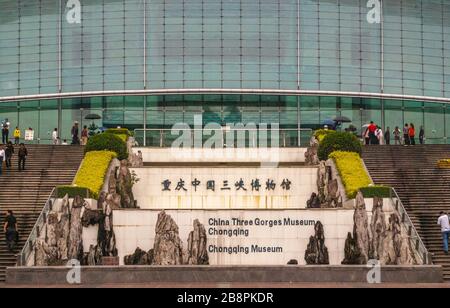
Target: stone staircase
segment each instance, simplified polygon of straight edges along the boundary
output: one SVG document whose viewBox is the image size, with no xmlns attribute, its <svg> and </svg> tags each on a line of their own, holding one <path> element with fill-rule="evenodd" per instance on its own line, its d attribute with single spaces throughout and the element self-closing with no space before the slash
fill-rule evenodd
<svg viewBox="0 0 450 308">
<path fill-rule="evenodd" d="M 14 214 L 17 218 L 20 235 L 20 241 L 15 253 L 19 253 L 23 246 L 41 211 L 53 188 L 57 185 L 71 184 L 83 157 L 83 148 L 78 146 L 59 146 L 37 145 L 27 145 L 29 155 L 27 159 L 25 171 L 19 172 L 17 166 L 17 147 L 13 158 L 11 171 L 6 170 L 4 164 L 3 173 L 0 177 L 0 220 L 1 224 L 0 245 L 0 282 L 5 281 L 5 271 L 7 266 L 13 266 L 16 262 L 16 257 L 7 250 L 3 228 L 6 210 L 13 210 Z"/>
<path fill-rule="evenodd" d="M 389 185 L 395 188 L 416 228 L 429 252 L 433 254 L 433 263 L 443 266 L 444 279 L 450 282 L 450 255 L 443 254 L 441 234 L 437 221 L 440 211 L 450 212 L 450 169 L 437 169 L 436 164 L 438 159 L 450 158 L 450 145 L 417 145 L 408 147 L 400 146 L 366 146 L 363 150 L 363 158 L 375 184 Z"/>
</svg>

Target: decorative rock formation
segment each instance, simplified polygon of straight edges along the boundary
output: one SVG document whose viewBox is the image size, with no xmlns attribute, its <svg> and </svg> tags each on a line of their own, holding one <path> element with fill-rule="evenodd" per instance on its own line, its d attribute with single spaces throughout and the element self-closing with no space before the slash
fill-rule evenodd
<svg viewBox="0 0 450 308">
<path fill-rule="evenodd" d="M 41 266 L 54 265 L 58 265 L 62 264 L 62 261 L 68 259 L 68 241 L 70 220 L 69 207 L 69 200 L 67 194 L 61 201 L 61 205 L 55 207 L 48 213 L 46 221 L 42 231 L 45 234 L 37 240 L 35 250 L 35 265 Z"/>
<path fill-rule="evenodd" d="M 102 263 L 102 254 L 100 249 L 98 245 L 96 246 L 90 245 L 89 252 L 85 254 L 83 259 L 81 263 L 83 265 L 92 266 L 101 265 Z"/>
<path fill-rule="evenodd" d="M 368 260 L 373 259 L 379 260 L 381 265 L 409 265 L 418 264 L 409 239 L 401 235 L 406 233 L 405 228 L 402 228 L 398 214 L 394 213 L 390 215 L 388 225 L 386 222 L 386 216 L 383 210 L 383 200 L 380 198 L 374 198 L 374 204 L 372 210 L 372 218 L 369 226 L 368 219 L 363 196 L 359 191 L 356 200 L 356 207 L 354 215 L 354 226 L 353 237 L 349 232 L 345 245 L 345 258 L 341 264 L 367 264 Z"/>
<path fill-rule="evenodd" d="M 158 216 L 155 231 L 156 233 L 154 247 L 154 254 L 153 265 L 179 265 L 183 264 L 183 251 L 182 242 L 179 236 L 179 232 L 178 227 L 174 220 L 168 215 L 163 210 Z"/>
<path fill-rule="evenodd" d="M 333 208 L 342 207 L 343 203 L 342 198 L 339 191 L 338 183 L 337 179 L 332 179 L 332 171 L 331 166 L 327 165 L 328 162 L 322 161 L 319 163 L 318 170 L 317 184 L 318 190 L 318 197 L 320 204 L 320 208 Z"/>
<path fill-rule="evenodd" d="M 306 153 L 305 154 L 305 164 L 308 165 L 317 165 L 319 164 L 318 151 L 319 145 L 319 141 L 313 136 L 310 140 L 310 145 L 307 149 Z"/>
<path fill-rule="evenodd" d="M 133 179 L 131 173 L 129 169 L 127 160 L 122 160 L 120 163 L 120 167 L 118 172 L 117 183 L 117 192 L 121 198 L 121 208 L 136 208 L 135 201 L 132 190 L 133 184 Z"/>
<path fill-rule="evenodd" d="M 152 249 L 147 252 L 146 252 L 142 250 L 138 247 L 132 255 L 129 255 L 124 257 L 124 261 L 125 265 L 150 265 L 153 263 L 154 253 L 153 249 Z"/>
<path fill-rule="evenodd" d="M 329 264 L 329 259 L 328 250 L 325 244 L 324 228 L 321 222 L 317 221 L 314 228 L 315 232 L 315 235 L 310 237 L 309 243 L 305 252 L 305 260 L 307 264 Z"/>
<path fill-rule="evenodd" d="M 82 216 L 81 221 L 83 227 L 88 227 L 92 225 L 96 225 L 100 223 L 104 218 L 104 216 L 100 211 L 96 210 L 92 210 L 88 208 L 85 208 L 85 209 Z"/>
<path fill-rule="evenodd" d="M 99 223 L 98 236 L 97 241 L 103 256 L 117 256 L 118 254 L 116 247 L 116 243 L 115 236 L 113 229 L 113 208 L 108 200 L 104 200 L 100 205 L 102 208 L 103 215 L 103 219 Z"/>
<path fill-rule="evenodd" d="M 207 240 L 206 231 L 203 225 L 196 219 L 193 224 L 194 230 L 190 232 L 188 239 L 188 247 L 187 256 L 188 258 L 187 263 L 191 265 L 209 265 L 209 258 L 207 250 Z"/>
<path fill-rule="evenodd" d="M 295 259 L 290 259 L 292 260 L 288 261 L 287 265 L 298 265 L 298 261 Z"/>
<path fill-rule="evenodd" d="M 316 193 L 313 192 L 311 195 L 310 199 L 307 202 L 307 208 L 319 208 L 321 207 L 321 203 L 319 198 Z"/>
<path fill-rule="evenodd" d="M 129 160 L 129 166 L 132 167 L 143 167 L 143 159 L 142 152 L 140 151 L 136 152 L 138 153 L 134 153 L 130 152 L 128 160 Z"/>
<path fill-rule="evenodd" d="M 76 259 L 80 260 L 83 255 L 82 234 L 83 227 L 81 221 L 81 215 L 83 208 L 85 202 L 83 198 L 79 196 L 75 196 L 70 213 L 70 223 L 68 249 L 68 259 Z"/>
<path fill-rule="evenodd" d="M 386 220 L 385 215 L 383 209 L 383 199 L 377 197 L 373 199 L 372 218 L 370 227 L 372 238 L 370 252 L 369 254 L 371 259 L 380 259 L 380 256 L 382 256 L 384 251 L 383 242 L 385 236 L 386 228 Z"/>
<path fill-rule="evenodd" d="M 342 264 L 355 264 L 353 265 L 367 264 L 369 257 L 370 245 L 371 247 L 370 239 L 368 219 L 366 208 L 363 196 L 359 191 L 356 198 L 356 206 L 353 219 L 354 223 L 353 236 L 349 233 L 346 240 L 345 245 L 345 258 L 342 262 Z"/>
</svg>

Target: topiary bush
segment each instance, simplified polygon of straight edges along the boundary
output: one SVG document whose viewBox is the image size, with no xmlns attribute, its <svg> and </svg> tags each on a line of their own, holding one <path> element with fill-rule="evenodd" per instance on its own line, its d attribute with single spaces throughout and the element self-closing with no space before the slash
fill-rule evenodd
<svg viewBox="0 0 450 308">
<path fill-rule="evenodd" d="M 391 187 L 386 186 L 374 185 L 372 186 L 364 187 L 360 188 L 360 190 L 365 198 L 371 198 L 376 197 L 385 198 L 389 198 L 391 195 Z"/>
<path fill-rule="evenodd" d="M 56 187 L 57 191 L 57 197 L 60 198 L 64 198 L 66 194 L 67 194 L 69 198 L 74 198 L 75 196 L 79 196 L 85 198 L 89 198 L 92 194 L 89 189 L 85 187 L 73 186 L 64 185 L 62 186 L 58 186 Z"/>
<path fill-rule="evenodd" d="M 126 128 L 109 128 L 104 132 L 107 133 L 121 135 L 132 136 L 132 133 Z"/>
<path fill-rule="evenodd" d="M 119 160 L 127 159 L 128 157 L 127 146 L 125 142 L 121 138 L 114 134 L 108 133 L 101 133 L 103 134 L 98 134 L 89 138 L 86 146 L 85 147 L 85 153 L 96 151 L 112 151 L 116 153 Z"/>
<path fill-rule="evenodd" d="M 361 154 L 362 150 L 362 146 L 360 140 L 354 135 L 350 133 L 346 132 L 336 132 L 331 134 L 327 134 L 320 143 L 318 151 L 318 155 L 320 160 L 327 160 L 332 152 L 337 151 L 353 152 Z"/>
</svg>

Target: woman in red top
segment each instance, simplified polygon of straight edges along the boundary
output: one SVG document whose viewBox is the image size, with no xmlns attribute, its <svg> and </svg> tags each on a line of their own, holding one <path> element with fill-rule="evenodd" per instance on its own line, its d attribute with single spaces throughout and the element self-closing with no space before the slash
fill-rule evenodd
<svg viewBox="0 0 450 308">
<path fill-rule="evenodd" d="M 413 123 L 411 123 L 409 128 L 408 135 L 409 133 L 410 143 L 411 145 L 415 145 L 415 128 Z"/>
</svg>

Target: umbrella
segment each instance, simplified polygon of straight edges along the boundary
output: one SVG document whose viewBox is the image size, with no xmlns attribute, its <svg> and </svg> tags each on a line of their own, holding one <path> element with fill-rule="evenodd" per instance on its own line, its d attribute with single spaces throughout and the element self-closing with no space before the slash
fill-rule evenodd
<svg viewBox="0 0 450 308">
<path fill-rule="evenodd" d="M 333 127 L 336 125 L 336 122 L 330 119 L 325 119 L 322 123 L 322 125 L 326 125 L 330 127 L 330 126 Z"/>
<path fill-rule="evenodd" d="M 333 119 L 335 122 L 346 123 L 350 123 L 353 121 L 347 117 L 343 116 L 338 116 Z"/>
<path fill-rule="evenodd" d="M 85 116 L 85 119 L 88 120 L 96 120 L 101 119 L 101 116 L 97 114 L 87 114 L 89 115 Z"/>
</svg>

